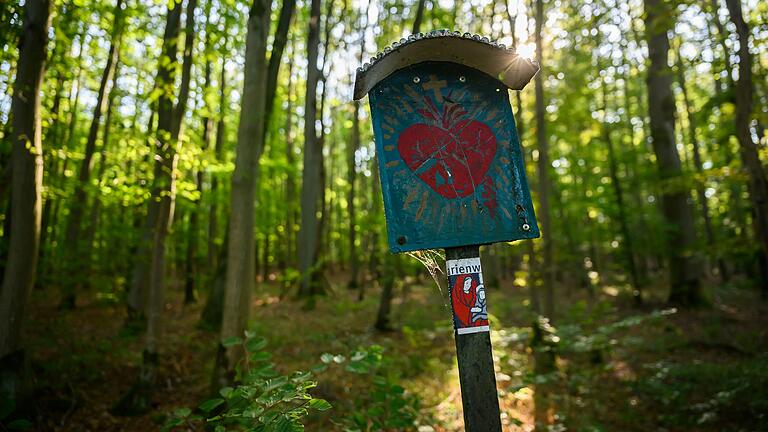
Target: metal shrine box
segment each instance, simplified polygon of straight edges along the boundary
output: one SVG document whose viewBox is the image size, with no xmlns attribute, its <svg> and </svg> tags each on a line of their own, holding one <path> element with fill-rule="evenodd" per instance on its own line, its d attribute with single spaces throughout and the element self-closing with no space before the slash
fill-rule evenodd
<svg viewBox="0 0 768 432">
<path fill-rule="evenodd" d="M 507 90 L 523 88 L 538 71 L 538 64 L 519 56 L 513 51 L 476 35 L 436 31 L 426 35 L 412 36 L 393 45 L 357 71 L 354 93 L 355 99 L 361 99 L 367 93 L 369 97 L 385 209 L 390 251 L 397 252 L 443 248 L 536 238 L 539 234 L 526 177 L 523 157 Z"/>
</svg>

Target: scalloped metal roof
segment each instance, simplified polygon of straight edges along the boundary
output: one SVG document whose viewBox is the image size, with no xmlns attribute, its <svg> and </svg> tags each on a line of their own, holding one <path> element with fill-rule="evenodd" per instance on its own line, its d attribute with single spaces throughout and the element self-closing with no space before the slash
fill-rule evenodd
<svg viewBox="0 0 768 432">
<path fill-rule="evenodd" d="M 443 61 L 461 64 L 474 68 L 494 77 L 510 89 L 521 90 L 533 78 L 540 68 L 538 63 L 519 55 L 514 51 L 483 36 L 475 34 L 437 30 L 426 34 L 421 33 L 404 38 L 383 50 L 357 70 L 353 98 L 357 100 L 362 99 L 377 83 L 393 73 L 408 66 L 428 61 Z"/>
</svg>

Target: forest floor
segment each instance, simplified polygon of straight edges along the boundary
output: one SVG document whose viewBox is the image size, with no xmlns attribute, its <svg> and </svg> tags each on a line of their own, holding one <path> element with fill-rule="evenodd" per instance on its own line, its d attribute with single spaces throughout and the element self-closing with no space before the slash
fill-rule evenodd
<svg viewBox="0 0 768 432">
<path fill-rule="evenodd" d="M 561 287 L 552 344 L 558 355 L 556 372 L 534 375 L 528 342 L 532 320 L 527 291 L 519 278 L 489 287 L 489 308 L 504 431 L 531 431 L 536 418 L 547 421 L 551 431 L 685 431 L 768 430 L 768 304 L 759 300 L 755 290 L 733 285 L 708 287 L 709 305 L 700 309 L 674 311 L 658 300 L 664 294 L 649 288 L 647 304 L 639 310 L 613 286 L 598 286 L 595 298 L 588 302 L 584 293 Z M 410 278 L 397 291 L 391 315 L 396 332 L 378 333 L 371 329 L 378 305 L 378 287 L 369 287 L 365 301 L 356 302 L 356 293 L 337 286 L 328 296 L 318 300 L 314 310 L 304 310 L 300 301 L 279 299 L 277 283 L 260 284 L 252 306 L 252 329 L 269 341 L 267 348 L 280 371 L 286 373 L 331 363 L 313 377 L 318 383 L 312 394 L 327 399 L 334 408 L 308 418 L 307 431 L 351 431 L 354 421 L 369 423 L 369 430 L 386 429 L 373 424 L 415 416 L 419 431 L 462 431 L 462 412 L 450 314 L 437 287 L 428 278 L 420 283 Z M 91 293 L 80 300 L 76 311 L 58 311 L 56 296 L 47 290 L 35 290 L 26 335 L 32 360 L 39 416 L 36 429 L 43 431 L 158 431 L 169 413 L 182 406 L 194 407 L 207 398 L 217 335 L 197 327 L 202 304 L 183 306 L 181 288 L 169 287 L 158 385 L 153 412 L 141 417 L 115 417 L 108 412 L 137 376 L 143 337 L 124 332 L 125 311 L 120 301 L 108 293 Z M 382 366 L 373 374 L 354 374 L 341 364 L 356 350 L 383 347 Z"/>
</svg>

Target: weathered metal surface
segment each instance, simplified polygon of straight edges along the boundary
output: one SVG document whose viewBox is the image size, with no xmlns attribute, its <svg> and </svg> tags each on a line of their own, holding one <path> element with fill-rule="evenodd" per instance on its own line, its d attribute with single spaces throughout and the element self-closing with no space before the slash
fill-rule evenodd
<svg viewBox="0 0 768 432">
<path fill-rule="evenodd" d="M 437 30 L 426 34 L 421 33 L 404 38 L 381 51 L 371 61 L 358 69 L 355 82 L 354 99 L 361 99 L 379 82 L 398 70 L 426 61 L 443 61 L 466 65 L 494 77 L 510 89 L 521 90 L 540 69 L 536 62 L 520 56 L 513 50 L 479 35 L 467 33 L 453 32 L 446 30 Z"/>
<path fill-rule="evenodd" d="M 422 62 L 399 70 L 377 84 L 369 94 L 385 208 L 390 249 L 394 252 L 441 248 L 534 238 L 539 235 L 526 178 L 522 154 L 506 87 L 495 78 L 468 66 L 449 62 Z"/>
</svg>

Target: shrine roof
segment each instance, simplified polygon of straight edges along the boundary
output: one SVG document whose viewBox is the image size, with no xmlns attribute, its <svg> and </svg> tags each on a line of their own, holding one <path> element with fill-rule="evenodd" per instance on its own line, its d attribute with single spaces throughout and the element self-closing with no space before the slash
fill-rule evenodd
<svg viewBox="0 0 768 432">
<path fill-rule="evenodd" d="M 471 67 L 496 78 L 500 83 L 513 90 L 521 90 L 535 75 L 540 70 L 537 62 L 521 56 L 514 50 L 480 35 L 467 33 L 453 32 L 446 30 L 437 30 L 426 34 L 421 33 L 404 38 L 385 48 L 357 70 L 353 98 L 357 100 L 361 99 L 379 82 L 397 71 L 418 63 L 433 61 L 451 62 Z"/>
</svg>

